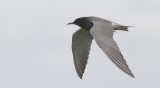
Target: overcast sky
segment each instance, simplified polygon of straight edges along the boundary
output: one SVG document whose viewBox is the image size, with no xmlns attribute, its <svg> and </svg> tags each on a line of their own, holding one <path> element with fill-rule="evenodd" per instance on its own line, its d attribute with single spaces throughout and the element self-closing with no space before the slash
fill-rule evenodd
<svg viewBox="0 0 160 88">
<path fill-rule="evenodd" d="M 160 0 L 1 0 L 0 3 L 0 88 L 160 88 L 160 19 Z M 71 46 L 72 34 L 80 27 L 74 26 L 69 26 L 65 24 L 74 21 L 76 18 L 85 16 L 95 16 L 99 17 L 119 23 L 125 25 L 134 26 L 134 28 L 130 28 L 129 32 L 117 31 L 114 35 L 115 40 L 118 44 L 129 66 L 136 78 L 132 78 L 127 75 L 117 68 L 107 57 L 97 45 L 94 40 L 92 45 L 88 63 L 82 81 L 77 75 L 74 67 Z"/>
</svg>

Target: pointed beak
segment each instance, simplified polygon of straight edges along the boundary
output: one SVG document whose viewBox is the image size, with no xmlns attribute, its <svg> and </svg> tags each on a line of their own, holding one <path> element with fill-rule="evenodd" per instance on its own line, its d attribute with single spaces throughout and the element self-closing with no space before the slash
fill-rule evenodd
<svg viewBox="0 0 160 88">
<path fill-rule="evenodd" d="M 74 24 L 74 22 L 70 22 L 72 23 L 68 23 L 67 25 Z"/>
</svg>

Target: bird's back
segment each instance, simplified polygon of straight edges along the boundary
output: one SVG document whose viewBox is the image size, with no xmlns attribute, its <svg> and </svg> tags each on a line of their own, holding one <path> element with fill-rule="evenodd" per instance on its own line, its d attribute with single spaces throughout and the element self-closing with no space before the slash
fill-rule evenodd
<svg viewBox="0 0 160 88">
<path fill-rule="evenodd" d="M 95 17 L 91 16 L 93 17 L 89 17 L 90 19 L 93 23 L 94 24 L 90 31 L 90 32 L 94 33 L 92 34 L 96 34 L 92 36 L 95 36 L 104 37 L 108 36 L 110 38 L 114 37 L 113 36 L 114 30 L 112 26 L 112 22 L 101 18 Z M 92 32 L 97 32 L 95 33 Z"/>
</svg>

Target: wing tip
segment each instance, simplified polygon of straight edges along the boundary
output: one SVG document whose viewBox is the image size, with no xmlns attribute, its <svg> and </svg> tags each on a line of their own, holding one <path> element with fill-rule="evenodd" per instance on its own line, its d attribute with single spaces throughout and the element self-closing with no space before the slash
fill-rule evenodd
<svg viewBox="0 0 160 88">
<path fill-rule="evenodd" d="M 82 77 L 79 78 L 82 80 Z"/>
<path fill-rule="evenodd" d="M 132 78 L 136 78 L 135 77 L 132 73 L 128 75 L 132 77 Z"/>
<path fill-rule="evenodd" d="M 83 74 L 79 75 L 78 73 L 79 78 L 82 80 Z"/>
</svg>

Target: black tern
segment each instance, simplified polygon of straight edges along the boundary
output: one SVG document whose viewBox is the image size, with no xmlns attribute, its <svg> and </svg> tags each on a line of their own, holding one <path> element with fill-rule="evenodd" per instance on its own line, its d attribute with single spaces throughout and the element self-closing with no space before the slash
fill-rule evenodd
<svg viewBox="0 0 160 88">
<path fill-rule="evenodd" d="M 89 16 L 91 17 L 82 17 L 78 18 L 73 22 L 67 24 L 74 24 L 80 27 L 82 27 L 74 33 L 72 37 L 72 50 L 74 61 L 75 68 L 77 73 L 81 80 L 86 66 L 89 55 L 91 44 L 93 39 L 95 39 L 95 40 L 98 45 L 103 51 L 106 55 L 117 67 L 130 76 L 134 78 L 134 76 L 128 66 L 117 44 L 114 40 L 113 38 L 113 34 L 115 30 L 119 30 L 128 31 L 128 27 L 131 27 L 129 26 L 125 26 L 112 22 L 108 20 L 107 20 L 97 17 Z"/>
</svg>

